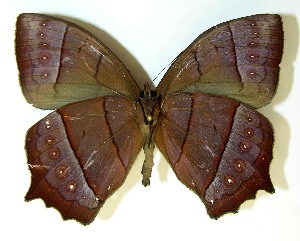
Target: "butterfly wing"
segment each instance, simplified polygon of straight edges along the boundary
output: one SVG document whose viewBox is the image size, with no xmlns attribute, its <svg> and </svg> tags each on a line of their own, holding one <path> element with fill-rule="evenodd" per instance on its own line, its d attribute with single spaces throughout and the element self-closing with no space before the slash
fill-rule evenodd
<svg viewBox="0 0 300 241">
<path fill-rule="evenodd" d="M 273 132 L 268 120 L 254 109 L 228 98 L 202 93 L 179 93 L 169 95 L 163 100 L 161 116 L 154 137 L 157 145 L 172 167 L 179 180 L 198 195 L 204 203 L 210 216 L 216 218 L 227 212 L 237 211 L 241 203 L 247 199 L 253 198 L 260 188 L 272 193 L 274 189 L 269 177 L 269 165 L 272 158 Z"/>
<path fill-rule="evenodd" d="M 27 134 L 26 148 L 28 157 L 28 165 L 32 175 L 31 186 L 26 196 L 26 200 L 31 200 L 37 198 L 42 198 L 48 206 L 56 207 L 65 219 L 73 218 L 83 223 L 91 223 L 106 199 L 117 189 L 122 185 L 132 164 L 142 147 L 143 141 L 143 136 L 136 121 L 137 111 L 130 98 L 118 96 L 110 96 L 108 97 L 100 97 L 70 104 L 65 106 L 50 114 L 30 128 Z"/>
<path fill-rule="evenodd" d="M 157 92 L 164 97 L 171 93 L 178 92 L 203 92 L 221 95 L 230 97 L 250 105 L 256 108 L 263 106 L 270 102 L 274 95 L 277 87 L 279 68 L 283 50 L 283 34 L 281 18 L 279 15 L 265 14 L 246 17 L 220 24 L 210 29 L 202 34 L 185 50 L 177 57 L 157 87 Z"/>
<path fill-rule="evenodd" d="M 17 61 L 20 73 L 20 80 L 23 92 L 28 102 L 39 108 L 46 109 L 54 109 L 69 103 L 94 97 L 109 95 L 120 95 L 129 96 L 134 102 L 138 98 L 140 91 L 138 86 L 126 68 L 116 56 L 102 43 L 90 33 L 76 25 L 67 21 L 57 18 L 39 14 L 20 14 L 17 21 L 16 40 L 16 51 Z"/>
</svg>

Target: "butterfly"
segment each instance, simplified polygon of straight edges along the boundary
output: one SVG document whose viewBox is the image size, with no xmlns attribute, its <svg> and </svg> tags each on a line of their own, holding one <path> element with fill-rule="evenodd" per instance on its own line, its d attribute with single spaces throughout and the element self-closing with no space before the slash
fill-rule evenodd
<svg viewBox="0 0 300 241">
<path fill-rule="evenodd" d="M 217 218 L 228 212 L 237 212 L 239 207 L 245 200 L 253 198 L 258 190 L 262 189 L 270 193 L 275 192 L 269 174 L 269 166 L 272 158 L 273 130 L 269 120 L 254 109 L 270 103 L 276 91 L 283 48 L 283 33 L 281 16 L 274 14 L 263 14 L 250 16 L 222 23 L 202 33 L 175 59 L 155 90 L 147 84 L 140 88 L 128 70 L 110 49 L 89 32 L 75 24 L 62 19 L 45 15 L 24 13 L 18 16 L 16 34 L 16 55 L 20 76 L 21 87 L 26 100 L 35 107 L 43 109 L 57 109 L 28 129 L 26 140 L 26 148 L 29 168 L 32 175 L 31 185 L 25 199 L 29 200 L 40 198 L 49 206 L 57 208 L 64 219 L 75 219 L 84 224 L 91 223 L 105 202 L 123 183 L 139 152 L 144 149 L 145 159 L 142 170 L 144 187 L 149 185 L 153 163 L 153 152 L 156 145 L 169 163 L 179 180 L 201 198 L 210 217 Z"/>
</svg>

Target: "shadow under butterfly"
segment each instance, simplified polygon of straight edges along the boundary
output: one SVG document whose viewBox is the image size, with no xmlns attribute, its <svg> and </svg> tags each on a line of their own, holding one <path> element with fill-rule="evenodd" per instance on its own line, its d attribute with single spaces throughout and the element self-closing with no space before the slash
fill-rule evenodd
<svg viewBox="0 0 300 241">
<path fill-rule="evenodd" d="M 153 152 L 155 143 L 170 164 L 178 179 L 201 198 L 211 218 L 217 218 L 227 212 L 236 212 L 243 201 L 254 197 L 259 188 L 271 193 L 275 191 L 269 176 L 269 165 L 272 158 L 273 132 L 270 122 L 254 109 L 268 104 L 272 99 L 276 91 L 283 48 L 283 34 L 281 16 L 273 14 L 255 15 L 234 20 L 220 24 L 203 33 L 177 57 L 154 92 L 146 83 L 142 91 L 122 62 L 102 43 L 90 33 L 73 23 L 57 18 L 39 14 L 20 14 L 17 21 L 16 40 L 16 53 L 22 90 L 27 101 L 36 107 L 43 109 L 58 109 L 41 120 L 29 129 L 26 140 L 26 146 L 29 168 L 32 174 L 31 186 L 25 198 L 27 200 L 42 198 L 47 206 L 53 206 L 60 211 L 64 219 L 75 219 L 84 224 L 92 222 L 107 198 L 121 186 L 139 152 L 144 149 L 145 159 L 142 171 L 144 187 L 149 185 L 153 161 Z"/>
</svg>

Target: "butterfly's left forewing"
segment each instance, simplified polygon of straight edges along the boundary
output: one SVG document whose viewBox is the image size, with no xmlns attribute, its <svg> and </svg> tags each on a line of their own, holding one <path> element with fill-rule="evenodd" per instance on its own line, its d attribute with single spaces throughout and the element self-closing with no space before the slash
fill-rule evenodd
<svg viewBox="0 0 300 241">
<path fill-rule="evenodd" d="M 127 96 L 136 102 L 140 92 L 140 90 L 138 86 L 127 69 L 114 53 L 110 50 L 92 34 L 75 24 L 62 19 L 40 14 L 20 14 L 17 21 L 16 38 L 16 53 L 17 61 L 20 73 L 20 79 L 22 90 L 28 102 L 39 108 L 46 109 L 54 109 L 70 103 L 99 96 L 112 95 L 122 95 Z"/>
</svg>

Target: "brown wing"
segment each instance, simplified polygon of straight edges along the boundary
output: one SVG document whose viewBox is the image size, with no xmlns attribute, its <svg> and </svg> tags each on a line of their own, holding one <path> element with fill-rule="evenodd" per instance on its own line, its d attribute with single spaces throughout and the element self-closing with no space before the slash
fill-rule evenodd
<svg viewBox="0 0 300 241">
<path fill-rule="evenodd" d="M 256 15 L 242 18 L 223 23 L 214 27 L 200 35 L 191 45 L 178 56 L 157 87 L 157 92 L 164 96 L 176 92 L 203 92 L 227 96 L 238 100 L 257 108 L 267 104 L 273 97 L 276 91 L 279 71 L 279 64 L 281 60 L 283 49 L 283 34 L 281 18 L 279 15 L 263 14 L 265 15 Z"/>
<path fill-rule="evenodd" d="M 263 189 L 269 192 L 274 191 L 269 175 L 269 166 L 272 156 L 273 134 L 269 121 L 263 116 L 253 109 L 228 98 L 200 93 L 182 93 L 168 95 L 163 101 L 162 112 L 155 134 L 155 142 L 165 157 L 170 163 L 179 180 L 198 195 L 204 203 L 210 216 L 216 218 L 229 211 L 237 211 L 241 203 L 247 199 L 253 198 L 258 189 Z"/>
<path fill-rule="evenodd" d="M 142 147 L 143 139 L 141 132 L 135 119 L 137 114 L 130 98 L 114 96 L 112 97 L 100 97 L 67 105 L 50 114 L 33 126 L 28 132 L 26 146 L 28 158 L 28 165 L 32 173 L 32 179 L 31 186 L 26 196 L 26 200 L 42 198 L 47 205 L 57 208 L 65 219 L 73 218 L 83 223 L 91 223 L 106 199 L 117 189 L 122 185 L 132 164 Z"/>
<path fill-rule="evenodd" d="M 136 100 L 140 92 L 139 88 L 134 80 L 128 71 L 118 58 L 101 42 L 87 31 L 74 24 L 58 18 L 37 14 L 21 14 L 18 18 L 17 22 L 16 39 L 16 51 L 17 61 L 20 73 L 20 79 L 23 92 L 28 102 L 39 108 L 46 109 L 54 109 L 69 103 L 94 97 L 109 95 L 122 95 L 129 96 L 132 100 Z"/>
</svg>

